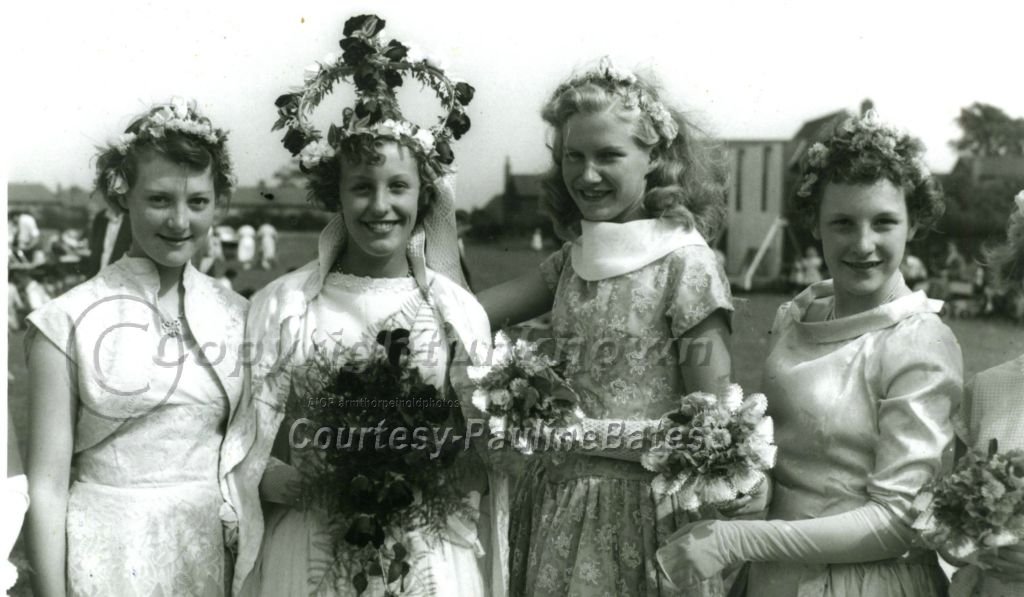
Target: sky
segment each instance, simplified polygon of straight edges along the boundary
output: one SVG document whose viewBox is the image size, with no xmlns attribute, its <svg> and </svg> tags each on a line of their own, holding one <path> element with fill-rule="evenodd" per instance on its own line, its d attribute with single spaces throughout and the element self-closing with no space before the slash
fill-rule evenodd
<svg viewBox="0 0 1024 597">
<path fill-rule="evenodd" d="M 502 190 L 506 159 L 516 173 L 536 173 L 548 168 L 547 131 L 538 114 L 546 98 L 561 81 L 607 54 L 621 67 L 657 72 L 670 99 L 715 137 L 789 139 L 804 121 L 871 98 L 882 117 L 911 131 L 925 142 L 933 171 L 948 171 L 956 157 L 947 143 L 959 133 L 954 121 L 960 108 L 978 100 L 997 105 L 1013 116 L 1024 117 L 1024 46 L 1021 42 L 1024 3 L 983 0 L 953 3 L 876 1 L 842 2 L 761 0 L 704 2 L 633 0 L 627 2 L 507 0 L 501 2 L 442 0 L 238 2 L 203 0 L 37 2 L 8 2 L 4 9 L 7 125 L 0 146 L 9 181 L 90 187 L 95 147 L 121 132 L 134 114 L 173 95 L 194 96 L 216 125 L 231 131 L 229 144 L 241 184 L 253 185 L 287 163 L 289 155 L 271 127 L 276 117 L 274 98 L 302 82 L 303 67 L 337 49 L 346 18 L 372 11 L 388 21 L 383 38 L 395 38 L 441 60 L 448 72 L 473 84 L 477 92 L 468 110 L 473 129 L 455 145 L 459 207 L 478 207 Z M 400 97 L 412 106 L 406 115 L 431 125 L 436 111 L 430 93 L 407 81 Z M 347 90 L 322 106 L 316 120 L 326 125 L 354 97 Z"/>
</svg>

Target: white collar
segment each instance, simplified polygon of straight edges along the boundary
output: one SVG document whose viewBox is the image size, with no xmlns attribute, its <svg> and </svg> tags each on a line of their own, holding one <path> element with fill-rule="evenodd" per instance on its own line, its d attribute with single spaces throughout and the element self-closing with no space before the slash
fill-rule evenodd
<svg viewBox="0 0 1024 597">
<path fill-rule="evenodd" d="M 676 223 L 665 219 L 641 219 L 623 223 L 581 221 L 582 234 L 573 242 L 571 250 L 572 268 L 578 276 L 587 281 L 596 281 L 626 274 L 641 268 L 684 246 L 709 246 L 697 230 L 685 230 Z"/>
</svg>

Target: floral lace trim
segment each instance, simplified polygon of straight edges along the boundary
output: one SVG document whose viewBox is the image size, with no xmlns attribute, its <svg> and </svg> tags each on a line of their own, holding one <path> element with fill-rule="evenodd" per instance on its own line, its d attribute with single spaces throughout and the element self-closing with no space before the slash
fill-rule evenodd
<svg viewBox="0 0 1024 597">
<path fill-rule="evenodd" d="M 358 293 L 367 292 L 375 294 L 381 294 L 413 290 L 417 288 L 416 280 L 410 276 L 395 278 L 381 278 L 356 275 L 335 271 L 328 274 L 323 284 Z"/>
</svg>

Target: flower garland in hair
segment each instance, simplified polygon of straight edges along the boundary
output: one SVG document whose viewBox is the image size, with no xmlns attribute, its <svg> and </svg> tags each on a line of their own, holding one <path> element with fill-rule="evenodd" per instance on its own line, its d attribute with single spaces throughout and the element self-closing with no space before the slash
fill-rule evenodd
<svg viewBox="0 0 1024 597">
<path fill-rule="evenodd" d="M 385 43 L 380 36 L 386 21 L 372 14 L 352 17 L 345 22 L 341 42 L 342 56 L 332 53 L 305 69 L 303 86 L 277 98 L 278 118 L 272 130 L 287 129 L 283 143 L 293 156 L 299 156 L 301 170 L 311 174 L 344 147 L 371 155 L 375 139 L 383 137 L 403 142 L 421 157 L 435 177 L 440 176 L 455 159 L 450 145 L 470 129 L 470 120 L 464 111 L 476 92 L 468 83 L 450 79 L 435 61 L 428 58 L 414 58 L 409 47 L 394 39 Z M 403 119 L 394 90 L 403 84 L 405 74 L 433 89 L 445 111 L 433 127 L 422 127 Z M 339 81 L 352 82 L 357 98 L 354 108 L 345 108 L 341 126 L 331 125 L 326 136 L 308 120 L 312 112 Z"/>
<path fill-rule="evenodd" d="M 139 121 L 135 131 L 129 131 L 108 142 L 107 146 L 101 150 L 101 156 L 107 156 L 107 166 L 100 175 L 100 179 L 106 186 L 108 196 L 117 196 L 127 194 L 130 189 L 123 171 L 124 160 L 135 146 L 156 140 L 162 140 L 171 132 L 192 136 L 197 138 L 209 146 L 222 150 L 227 138 L 227 133 L 223 130 L 214 127 L 209 119 L 200 112 L 196 100 L 175 96 L 166 104 L 158 105 Z M 229 162 L 225 161 L 222 165 L 228 184 L 228 193 L 234 186 L 234 179 Z"/>
<path fill-rule="evenodd" d="M 932 175 L 922 159 L 923 148 L 919 141 L 911 137 L 908 133 L 882 121 L 874 110 L 868 110 L 863 116 L 847 118 L 825 141 L 814 143 L 808 150 L 804 159 L 803 175 L 797 193 L 799 197 L 807 198 L 811 196 L 817 183 L 825 178 L 824 172 L 839 163 L 851 161 L 852 156 L 868 153 L 874 154 L 883 163 L 917 183 Z"/>
<path fill-rule="evenodd" d="M 634 73 L 616 67 L 607 55 L 600 59 L 597 67 L 574 77 L 557 88 L 554 94 L 555 98 L 570 89 L 588 84 L 593 84 L 613 92 L 621 98 L 624 107 L 628 109 L 638 109 L 649 117 L 654 125 L 664 145 L 669 145 L 678 136 L 678 126 L 668 109 L 642 85 Z"/>
</svg>

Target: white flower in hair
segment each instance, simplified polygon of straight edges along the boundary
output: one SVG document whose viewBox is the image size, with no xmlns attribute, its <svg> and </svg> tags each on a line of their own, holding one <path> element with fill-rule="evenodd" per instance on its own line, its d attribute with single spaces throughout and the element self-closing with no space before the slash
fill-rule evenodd
<svg viewBox="0 0 1024 597">
<path fill-rule="evenodd" d="M 413 136 L 413 138 L 420 146 L 423 151 L 427 153 L 433 150 L 435 139 L 433 134 L 427 128 L 420 128 Z"/>
<path fill-rule="evenodd" d="M 826 165 L 829 155 L 829 150 L 822 142 L 817 142 L 809 148 L 807 155 L 808 159 L 808 164 L 812 167 L 817 168 L 821 168 Z"/>
<path fill-rule="evenodd" d="M 137 139 L 137 135 L 134 133 L 126 133 L 119 135 L 117 139 L 108 143 L 122 155 L 126 155 L 132 143 Z"/>
<path fill-rule="evenodd" d="M 130 188 L 126 180 L 118 173 L 112 170 L 108 172 L 108 190 L 111 195 L 123 195 L 129 192 Z"/>
<path fill-rule="evenodd" d="M 303 74 L 304 80 L 306 84 L 308 84 L 315 80 L 319 74 L 322 68 L 320 64 L 315 62 L 305 67 Z"/>
<path fill-rule="evenodd" d="M 189 102 L 183 97 L 176 96 L 171 99 L 170 103 L 171 109 L 175 117 L 183 120 L 188 118 L 189 110 Z"/>
<path fill-rule="evenodd" d="M 605 56 L 600 59 L 599 69 L 604 72 L 606 78 L 629 85 L 635 84 L 637 79 L 634 73 L 616 67 L 608 56 Z"/>
<path fill-rule="evenodd" d="M 334 157 L 335 153 L 335 149 L 330 144 L 323 140 L 317 140 L 306 145 L 299 154 L 299 158 L 302 165 L 307 168 L 311 168 L 317 166 L 322 162 Z"/>
</svg>

